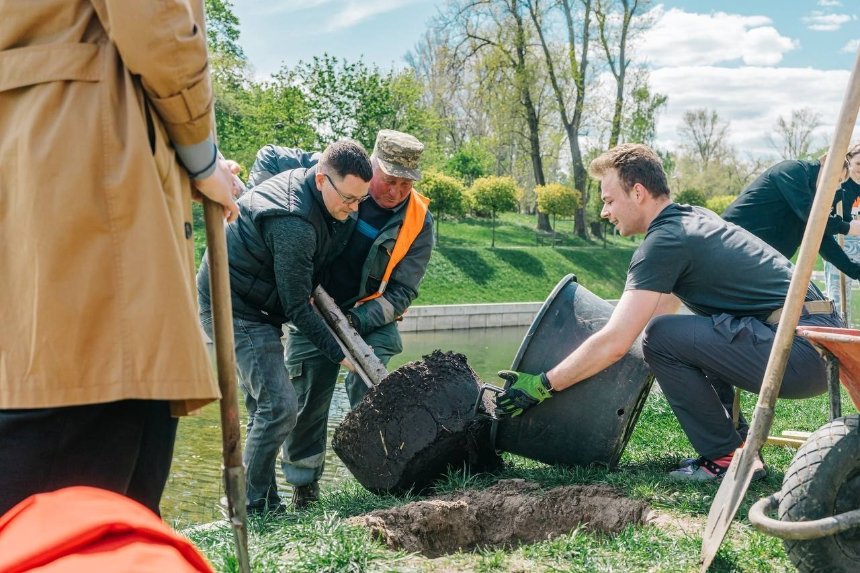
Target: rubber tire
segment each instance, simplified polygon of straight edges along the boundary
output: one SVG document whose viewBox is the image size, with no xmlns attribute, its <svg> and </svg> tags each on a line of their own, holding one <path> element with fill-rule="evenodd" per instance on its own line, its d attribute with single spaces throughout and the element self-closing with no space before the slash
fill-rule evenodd
<svg viewBox="0 0 860 573">
<path fill-rule="evenodd" d="M 782 490 L 783 496 L 779 508 L 779 516 L 781 521 L 805 521 L 818 519 L 860 508 L 860 414 L 837 419 L 823 426 L 813 433 L 795 455 L 784 478 Z M 857 573 L 860 569 L 860 528 L 855 527 L 838 535 L 809 540 L 784 540 L 785 549 L 790 559 L 800 573 L 826 572 L 831 573 Z"/>
</svg>

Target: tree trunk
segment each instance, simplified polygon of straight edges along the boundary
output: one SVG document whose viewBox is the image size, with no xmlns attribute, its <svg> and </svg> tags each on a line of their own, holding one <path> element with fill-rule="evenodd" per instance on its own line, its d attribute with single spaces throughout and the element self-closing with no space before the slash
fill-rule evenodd
<svg viewBox="0 0 860 573">
<path fill-rule="evenodd" d="M 492 228 L 491 235 L 491 248 L 495 247 L 495 211 L 492 211 L 492 217 L 491 230 Z"/>
<path fill-rule="evenodd" d="M 546 185 L 540 147 L 538 118 L 528 88 L 525 88 L 523 96 L 527 110 L 529 133 L 530 152 L 535 180 L 536 185 Z M 548 215 L 536 208 L 537 218 L 537 229 L 541 231 L 553 231 Z"/>
<path fill-rule="evenodd" d="M 583 199 L 578 209 L 576 210 L 574 220 L 574 228 L 576 235 L 584 239 L 588 239 L 586 219 L 586 214 L 588 194 L 588 176 L 583 162 L 581 150 L 578 140 L 578 135 L 572 124 L 567 127 L 567 131 L 571 153 L 574 178 L 574 185 L 576 189 L 581 190 Z"/>
<path fill-rule="evenodd" d="M 521 100 L 526 112 L 530 153 L 534 175 L 535 185 L 546 185 L 540 145 L 540 129 L 538 116 L 534 102 L 530 92 L 530 83 L 527 78 L 526 49 L 526 37 L 524 23 L 518 7 L 512 3 L 511 12 L 517 26 L 516 62 L 518 79 L 521 83 Z M 552 231 L 548 216 L 537 209 L 537 230 Z"/>
</svg>

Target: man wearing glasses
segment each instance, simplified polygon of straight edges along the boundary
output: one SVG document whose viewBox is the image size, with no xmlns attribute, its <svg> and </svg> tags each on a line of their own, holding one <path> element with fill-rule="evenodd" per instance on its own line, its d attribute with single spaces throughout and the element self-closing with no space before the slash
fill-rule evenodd
<svg viewBox="0 0 860 573">
<path fill-rule="evenodd" d="M 295 424 L 298 410 L 297 394 L 290 381 L 283 359 L 284 349 L 281 340 L 283 325 L 288 322 L 300 329 L 311 345 L 335 365 L 352 366 L 310 303 L 312 289 L 319 283 L 323 268 L 344 249 L 355 222 L 350 216 L 367 196 L 372 170 L 369 157 L 361 145 L 351 140 L 341 140 L 330 145 L 321 155 L 316 166 L 286 170 L 255 187 L 238 199 L 239 218 L 227 227 L 227 240 L 237 366 L 248 415 L 247 435 L 243 457 L 245 467 L 248 511 L 257 514 L 283 511 L 275 480 L 275 467 L 278 451 Z M 201 324 L 208 335 L 213 336 L 207 259 L 204 255 L 197 277 Z"/>
<path fill-rule="evenodd" d="M 402 352 L 402 342 L 395 323 L 417 296 L 420 283 L 424 276 L 434 243 L 432 218 L 427 208 L 428 200 L 413 189 L 413 183 L 421 178 L 418 163 L 424 147 L 414 136 L 393 130 L 382 130 L 378 133 L 371 160 L 373 171 L 368 200 L 358 206 L 356 227 L 345 249 L 331 263 L 322 278 L 322 285 L 341 307 L 352 325 L 386 366 L 392 356 Z M 287 481 L 293 485 L 293 508 L 300 509 L 317 500 L 319 493 L 318 481 L 324 468 L 328 411 L 340 366 L 316 347 L 307 332 L 294 323 L 289 330 L 286 360 L 290 378 L 299 396 L 299 412 L 296 427 L 285 439 L 282 466 Z M 249 185 L 257 184 L 276 173 L 300 164 L 307 166 L 316 163 L 319 154 L 309 154 L 301 150 L 267 145 L 259 152 L 251 173 Z M 361 401 L 368 389 L 354 373 L 348 373 L 346 380 L 346 390 L 353 408 Z"/>
</svg>

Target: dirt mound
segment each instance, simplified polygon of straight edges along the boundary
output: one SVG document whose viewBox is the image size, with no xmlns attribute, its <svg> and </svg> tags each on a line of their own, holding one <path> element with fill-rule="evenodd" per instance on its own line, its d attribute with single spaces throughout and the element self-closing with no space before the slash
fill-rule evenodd
<svg viewBox="0 0 860 573">
<path fill-rule="evenodd" d="M 462 354 L 437 351 L 419 361 L 409 363 L 394 371 L 366 396 L 356 409 L 348 414 L 333 436 L 332 448 L 359 482 L 368 490 L 378 493 L 402 493 L 412 489 L 419 492 L 434 482 L 449 466 L 460 469 L 464 466 L 473 473 L 496 470 L 501 466 L 501 460 L 490 444 L 490 421 L 474 417 L 472 411 L 480 389 L 480 382 Z"/>
<path fill-rule="evenodd" d="M 646 523 L 650 510 L 645 502 L 628 499 L 612 487 L 604 485 L 573 485 L 544 490 L 534 483 L 516 479 L 502 481 L 484 490 L 470 490 L 355 517 L 348 522 L 370 529 L 371 533 L 391 548 L 421 553 L 430 558 L 479 547 L 511 547 L 553 538 L 572 531 L 579 526 L 589 530 L 616 533 L 628 525 Z"/>
</svg>

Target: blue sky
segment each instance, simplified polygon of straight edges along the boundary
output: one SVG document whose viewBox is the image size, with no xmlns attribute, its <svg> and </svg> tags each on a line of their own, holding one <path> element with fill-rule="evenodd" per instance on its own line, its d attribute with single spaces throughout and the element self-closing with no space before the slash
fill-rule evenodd
<svg viewBox="0 0 860 573">
<path fill-rule="evenodd" d="M 634 45 L 638 61 L 648 61 L 652 87 L 669 96 L 669 102 L 658 123 L 658 144 L 667 148 L 676 144 L 679 120 L 686 109 L 705 107 L 717 110 L 720 116 L 730 121 L 730 140 L 741 151 L 756 155 L 774 153 L 765 140 L 777 118 L 801 107 L 810 107 L 821 114 L 823 124 L 816 134 L 822 144 L 830 137 L 860 40 L 857 0 L 668 0 L 648 5 L 655 24 Z M 445 2 L 420 0 L 235 0 L 234 11 L 240 20 L 241 42 L 258 77 L 269 76 L 285 64 L 289 66 L 324 53 L 353 60 L 360 57 L 383 68 L 404 66 L 403 56 L 417 43 L 429 20 Z"/>
</svg>

